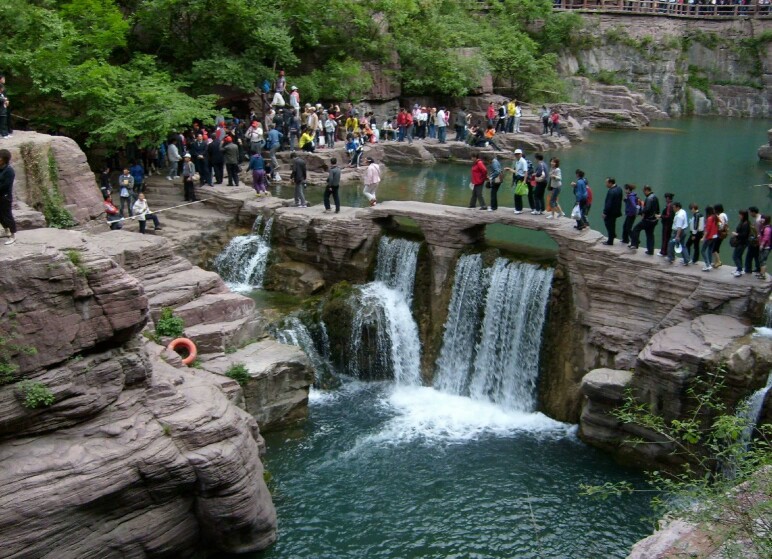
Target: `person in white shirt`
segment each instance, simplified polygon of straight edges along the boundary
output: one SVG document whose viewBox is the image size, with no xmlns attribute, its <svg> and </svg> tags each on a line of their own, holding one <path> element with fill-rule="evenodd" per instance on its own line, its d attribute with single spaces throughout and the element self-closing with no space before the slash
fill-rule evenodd
<svg viewBox="0 0 772 559">
<path fill-rule="evenodd" d="M 139 224 L 139 231 L 141 234 L 145 234 L 146 226 L 146 220 L 149 219 L 153 221 L 154 225 L 154 230 L 162 230 L 156 215 L 152 213 L 145 198 L 144 193 L 140 193 L 133 207 L 134 218 L 138 220 Z"/>
<path fill-rule="evenodd" d="M 684 247 L 685 243 L 686 234 L 689 229 L 689 221 L 686 212 L 682 207 L 681 203 L 676 201 L 672 203 L 675 211 L 672 229 L 672 235 L 668 245 L 668 262 L 672 264 L 675 261 L 676 247 L 680 248 L 681 253 L 683 260 L 683 265 L 686 266 L 690 263 L 689 251 Z"/>
<path fill-rule="evenodd" d="M 377 205 L 376 191 L 381 179 L 379 166 L 374 162 L 373 158 L 369 157 L 366 160 L 368 164 L 365 174 L 364 181 L 364 194 L 367 198 L 371 207 Z"/>
<path fill-rule="evenodd" d="M 522 108 L 520 102 L 516 102 L 515 105 L 514 129 L 514 133 L 521 133 L 520 125 L 522 114 Z"/>
<path fill-rule="evenodd" d="M 696 203 L 692 203 L 689 207 L 692 215 L 689 221 L 690 227 L 690 235 L 685 246 L 685 250 L 690 250 L 692 257 L 692 264 L 696 264 L 698 262 L 700 253 L 700 243 L 704 235 L 705 219 L 701 212 L 699 211 L 699 207 Z"/>
<path fill-rule="evenodd" d="M 436 118 L 436 124 L 438 132 L 438 139 L 440 144 L 446 143 L 446 137 L 447 121 L 445 107 L 441 107 L 437 113 Z"/>
</svg>

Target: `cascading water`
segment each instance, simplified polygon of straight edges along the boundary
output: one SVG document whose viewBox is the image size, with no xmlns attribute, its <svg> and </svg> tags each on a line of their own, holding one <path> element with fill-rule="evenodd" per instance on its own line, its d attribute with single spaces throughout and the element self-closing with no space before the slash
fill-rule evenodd
<svg viewBox="0 0 772 559">
<path fill-rule="evenodd" d="M 377 266 L 374 281 L 362 287 L 352 303 L 354 307 L 354 317 L 352 322 L 351 339 L 346 368 L 351 375 L 380 379 L 393 379 L 399 385 L 420 385 L 420 344 L 417 326 L 410 310 L 412 300 L 419 243 L 403 239 L 394 239 L 383 237 L 379 245 Z"/>
<path fill-rule="evenodd" d="M 535 408 L 535 392 L 539 369 L 539 358 L 542 331 L 553 272 L 531 264 L 511 262 L 499 257 L 491 269 L 484 269 L 479 255 L 461 257 L 458 266 L 436 374 L 435 387 L 449 393 L 470 396 L 474 399 L 493 402 L 509 410 L 529 412 Z"/>
<path fill-rule="evenodd" d="M 231 290 L 239 292 L 248 292 L 261 287 L 271 248 L 270 239 L 273 221 L 273 217 L 269 218 L 261 234 L 260 229 L 263 219 L 261 214 L 256 218 L 251 235 L 234 237 L 220 254 L 214 260 L 215 269 L 225 281 Z"/>
<path fill-rule="evenodd" d="M 324 322 L 318 322 L 318 328 L 321 344 L 316 344 L 315 337 L 306 325 L 295 315 L 285 320 L 273 333 L 277 341 L 284 344 L 297 346 L 302 349 L 310 360 L 315 373 L 315 386 L 321 386 L 325 380 L 330 378 L 332 372 L 330 363 L 329 342 Z"/>
<path fill-rule="evenodd" d="M 761 418 L 762 408 L 767 394 L 772 387 L 772 372 L 769 373 L 766 385 L 758 390 L 748 397 L 744 405 L 740 407 L 739 416 L 747 421 L 747 425 L 743 431 L 742 438 L 746 443 L 750 441 L 754 430 L 757 426 Z"/>
<path fill-rule="evenodd" d="M 763 322 L 764 322 L 763 326 L 767 328 L 772 328 L 772 300 L 767 302 L 764 309 Z"/>
</svg>

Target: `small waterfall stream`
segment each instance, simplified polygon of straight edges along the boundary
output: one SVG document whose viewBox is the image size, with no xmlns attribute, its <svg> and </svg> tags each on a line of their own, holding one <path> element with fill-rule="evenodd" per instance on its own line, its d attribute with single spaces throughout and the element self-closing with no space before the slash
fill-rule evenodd
<svg viewBox="0 0 772 559">
<path fill-rule="evenodd" d="M 419 243 L 403 239 L 382 237 L 379 246 L 375 280 L 360 288 L 359 293 L 352 302 L 354 312 L 347 368 L 350 374 L 357 377 L 366 371 L 369 378 L 392 379 L 399 385 L 420 385 L 420 341 L 417 327 L 410 308 L 412 302 Z"/>
<path fill-rule="evenodd" d="M 214 259 L 214 268 L 226 282 L 232 291 L 241 292 L 248 292 L 254 289 L 262 287 L 265 272 L 271 248 L 270 243 L 271 232 L 273 223 L 273 217 L 268 219 L 261 234 L 260 229 L 264 218 L 260 214 L 254 222 L 252 232 L 248 235 L 234 237 L 220 254 Z"/>
<path fill-rule="evenodd" d="M 740 406 L 741 410 L 738 415 L 749 422 L 743 431 L 742 438 L 746 443 L 750 441 L 754 431 L 761 419 L 762 409 L 767 394 L 772 387 L 772 372 L 769 373 L 765 386 L 759 389 L 746 399 L 745 405 Z"/>
<path fill-rule="evenodd" d="M 434 384 L 437 389 L 453 394 L 469 396 L 477 400 L 489 401 L 509 410 L 530 412 L 535 409 L 542 332 L 553 272 L 531 264 L 509 261 L 502 258 L 497 259 L 491 268 L 484 269 L 479 254 L 461 257 L 458 265 Z"/>
</svg>

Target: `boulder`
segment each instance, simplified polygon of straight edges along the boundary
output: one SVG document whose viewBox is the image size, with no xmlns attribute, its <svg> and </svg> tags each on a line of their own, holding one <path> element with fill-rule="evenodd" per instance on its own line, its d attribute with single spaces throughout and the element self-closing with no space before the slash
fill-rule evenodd
<svg viewBox="0 0 772 559">
<path fill-rule="evenodd" d="M 39 229 L 20 233 L 18 242 L 2 252 L 3 275 L 0 279 L 0 337 L 12 343 L 3 342 L 3 358 L 13 365 L 12 379 L 4 378 L 0 388 L 0 524 L 3 535 L 3 553 L 10 557 L 42 557 L 54 554 L 63 557 L 98 557 L 117 549 L 123 557 L 188 557 L 201 550 L 241 553 L 262 550 L 276 539 L 276 516 L 259 457 L 262 441 L 255 419 L 231 403 L 218 378 L 204 371 L 176 369 L 162 360 L 163 349 L 149 354 L 137 333 L 145 324 L 149 306 L 140 281 L 103 251 L 92 235 L 71 231 Z M 33 382 L 54 399 L 49 405 L 31 407 L 22 380 Z M 136 262 L 141 254 L 124 254 L 124 261 Z"/>
<path fill-rule="evenodd" d="M 270 267 L 267 272 L 264 282 L 266 288 L 270 290 L 284 291 L 284 292 L 306 297 L 319 292 L 325 287 L 325 282 L 321 273 L 314 267 L 309 264 L 300 262 L 280 262 Z"/>
</svg>

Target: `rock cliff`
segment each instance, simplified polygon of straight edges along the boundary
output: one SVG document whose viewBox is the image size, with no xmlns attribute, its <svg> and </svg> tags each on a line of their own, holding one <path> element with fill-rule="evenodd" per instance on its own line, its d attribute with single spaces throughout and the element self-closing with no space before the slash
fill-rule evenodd
<svg viewBox="0 0 772 559">
<path fill-rule="evenodd" d="M 0 253 L 4 273 L 0 282 L 0 306 L 4 379 L 0 391 L 0 522 L 4 557 L 186 557 L 201 549 L 241 552 L 263 549 L 275 540 L 275 511 L 263 479 L 259 453 L 261 438 L 254 418 L 230 402 L 219 377 L 205 371 L 176 369 L 162 360 L 158 351 L 148 351 L 138 333 L 145 325 L 151 300 L 180 296 L 181 289 L 171 286 L 146 293 L 141 278 L 126 269 L 157 257 L 151 250 L 107 253 L 102 247 L 122 243 L 118 237 L 106 235 L 101 243 L 79 232 L 40 229 L 19 234 L 19 242 Z M 179 270 L 184 264 L 172 261 L 170 265 Z"/>
</svg>

